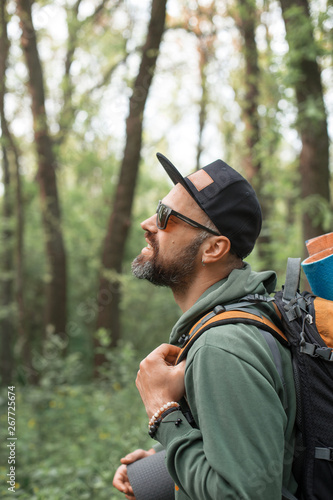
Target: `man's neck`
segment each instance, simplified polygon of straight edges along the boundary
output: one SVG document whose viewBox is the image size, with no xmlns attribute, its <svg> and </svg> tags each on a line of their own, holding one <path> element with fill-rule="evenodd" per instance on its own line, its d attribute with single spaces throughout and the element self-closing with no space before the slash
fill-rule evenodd
<svg viewBox="0 0 333 500">
<path fill-rule="evenodd" d="M 240 269 L 244 266 L 244 262 L 238 259 L 228 265 L 220 266 L 209 265 L 209 266 L 200 268 L 199 273 L 195 276 L 187 287 L 172 290 L 175 301 L 181 309 L 184 314 L 189 309 L 190 309 L 206 290 L 219 281 L 229 276 L 230 273 L 235 269 Z"/>
<path fill-rule="evenodd" d="M 184 313 L 191 308 L 204 292 L 210 288 L 214 284 L 222 279 L 227 276 L 222 276 L 216 279 L 216 275 L 214 278 L 210 277 L 202 277 L 201 275 L 200 279 L 196 278 L 186 290 L 182 289 L 182 290 L 177 289 L 172 291 L 174 296 L 175 301 L 182 311 Z"/>
</svg>

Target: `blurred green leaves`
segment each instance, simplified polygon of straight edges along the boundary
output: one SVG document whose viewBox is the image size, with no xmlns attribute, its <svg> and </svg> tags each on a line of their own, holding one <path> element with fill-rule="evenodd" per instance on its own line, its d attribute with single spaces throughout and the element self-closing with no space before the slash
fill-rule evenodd
<svg viewBox="0 0 333 500">
<path fill-rule="evenodd" d="M 140 447 L 151 447 L 152 443 L 146 432 L 147 424 L 147 417 L 134 383 L 135 376 L 138 366 L 138 360 L 134 359 L 134 351 L 128 343 L 115 353 L 110 363 L 112 371 L 107 367 L 103 372 L 103 381 L 88 384 L 72 383 L 71 377 L 67 381 L 65 376 L 73 372 L 73 362 L 80 364 L 79 360 L 74 360 L 70 355 L 64 362 L 59 352 L 49 364 L 49 370 L 45 369 L 39 387 L 28 386 L 17 390 L 17 453 L 16 476 L 17 489 L 15 494 L 16 498 L 34 500 L 62 500 L 83 499 L 106 500 L 122 498 L 112 486 L 112 479 L 121 457 L 133 449 Z M 0 485 L 0 498 L 11 498 L 6 486 L 7 462 L 7 450 L 3 444 L 6 440 L 7 392 L 3 389 L 0 395 L 1 410 Z M 79 370 L 85 370 L 83 364 Z M 58 372 L 58 378 L 54 375 Z"/>
</svg>

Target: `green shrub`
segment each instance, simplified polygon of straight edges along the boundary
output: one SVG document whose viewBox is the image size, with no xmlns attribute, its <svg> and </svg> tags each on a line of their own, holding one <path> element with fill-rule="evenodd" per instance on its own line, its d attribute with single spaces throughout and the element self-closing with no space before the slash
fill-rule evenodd
<svg viewBox="0 0 333 500">
<path fill-rule="evenodd" d="M 17 486 L 15 497 L 22 499 L 37 500 L 95 499 L 100 500 L 120 499 L 124 497 L 112 487 L 113 475 L 119 464 L 119 459 L 127 453 L 139 447 L 148 448 L 153 444 L 147 434 L 147 416 L 134 382 L 138 364 L 132 346 L 128 343 L 121 347 L 111 356 L 109 369 L 103 370 L 103 380 L 86 384 L 69 384 L 64 375 L 70 371 L 68 365 L 70 357 L 65 361 L 55 357 L 49 367 L 44 369 L 40 387 L 29 386 L 16 388 L 16 480 Z M 12 498 L 13 494 L 7 490 L 8 450 L 6 446 L 7 430 L 7 391 L 1 391 L 1 438 L 0 461 L 0 498 Z M 55 367 L 59 370 L 58 380 L 55 374 Z M 83 366 L 78 372 L 82 372 Z"/>
</svg>

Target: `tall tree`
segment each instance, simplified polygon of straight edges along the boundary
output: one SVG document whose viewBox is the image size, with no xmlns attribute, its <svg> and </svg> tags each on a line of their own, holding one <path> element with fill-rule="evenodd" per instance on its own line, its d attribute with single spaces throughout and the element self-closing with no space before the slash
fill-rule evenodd
<svg viewBox="0 0 333 500">
<path fill-rule="evenodd" d="M 38 51 L 36 36 L 31 13 L 32 4 L 31 0 L 17 0 L 17 10 L 20 20 L 20 25 L 22 30 L 21 39 L 21 44 L 29 74 L 28 86 L 30 93 L 33 118 L 34 136 L 37 150 L 38 166 L 37 180 L 39 184 L 42 215 L 48 266 L 48 280 L 46 284 L 45 328 L 63 337 L 65 336 L 66 318 L 67 275 L 66 266 L 66 256 L 62 232 L 61 217 L 56 175 L 56 159 L 53 149 L 52 139 L 49 132 L 45 107 L 45 94 L 42 67 Z"/>
<path fill-rule="evenodd" d="M 211 50 L 205 39 L 201 37 L 198 41 L 199 62 L 199 66 L 201 85 L 201 96 L 199 104 L 199 128 L 197 149 L 196 162 L 196 170 L 200 169 L 200 158 L 203 151 L 203 133 L 207 117 L 207 113 L 208 93 L 206 72 L 209 59 L 210 52 Z"/>
<path fill-rule="evenodd" d="M 24 263 L 23 250 L 24 218 L 24 210 L 22 192 L 19 155 L 18 147 L 9 127 L 5 114 L 4 99 L 7 92 L 6 83 L 6 72 L 9 43 L 7 32 L 7 26 L 6 1 L 1 4 L 1 43 L 2 51 L 0 51 L 0 101 L 1 137 L 2 150 L 4 195 L 3 200 L 3 220 L 4 224 L 3 239 L 3 256 L 2 265 L 4 273 L 3 288 L 1 295 L 5 313 L 1 319 L 2 357 L 1 368 L 7 375 L 2 374 L 2 380 L 9 379 L 14 366 L 13 353 L 13 342 L 17 338 L 19 346 L 18 352 L 20 360 L 23 364 L 24 375 L 27 380 L 36 382 L 36 374 L 32 365 L 32 358 L 29 340 L 29 330 L 26 326 L 26 319 L 24 302 L 23 267 Z"/>
<path fill-rule="evenodd" d="M 10 172 L 6 144 L 8 137 L 6 133 L 6 124 L 4 120 L 5 73 L 6 71 L 9 46 L 7 34 L 6 9 L 5 2 L 1 2 L 0 11 L 0 38 L 1 42 L 0 61 L 0 106 L 1 128 L 2 163 L 3 167 L 3 182 L 4 190 L 2 216 L 2 256 L 0 281 L 1 285 L 0 296 L 1 300 L 2 312 L 0 324 L 1 346 L 0 370 L 1 380 L 4 385 L 8 385 L 13 382 L 12 377 L 14 367 L 13 348 L 14 330 L 15 328 L 12 308 L 14 299 L 13 286 L 13 258 L 12 254 L 13 238 L 12 221 L 13 223 L 13 201 L 11 185 Z"/>
<path fill-rule="evenodd" d="M 289 75 L 295 90 L 298 109 L 298 116 L 297 125 L 302 143 L 299 163 L 301 184 L 301 195 L 303 202 L 303 239 L 307 240 L 325 232 L 323 221 L 318 212 L 314 211 L 312 200 L 319 195 L 323 199 L 329 202 L 330 198 L 329 179 L 329 143 L 326 111 L 324 101 L 320 67 L 318 63 L 320 52 L 314 37 L 309 7 L 308 0 L 281 0 L 282 12 L 286 29 L 287 40 L 289 44 Z"/>
<path fill-rule="evenodd" d="M 168 18 L 168 27 L 175 29 L 182 29 L 195 34 L 197 41 L 198 63 L 200 79 L 201 95 L 198 103 L 199 107 L 198 120 L 198 136 L 195 167 L 197 171 L 200 167 L 200 159 L 204 148 L 203 139 L 204 131 L 207 120 L 208 110 L 208 106 L 210 101 L 209 88 L 207 77 L 210 62 L 215 58 L 215 43 L 217 39 L 217 30 L 212 18 L 216 15 L 216 2 L 213 0 L 208 4 L 202 5 L 198 3 L 191 3 L 185 2 L 182 6 L 182 10 L 180 15 L 173 19 Z"/>
<path fill-rule="evenodd" d="M 72 79 L 71 70 L 75 57 L 75 53 L 80 44 L 80 40 L 84 35 L 84 29 L 93 31 L 95 25 L 108 23 L 115 10 L 122 4 L 123 0 L 115 0 L 110 4 L 110 0 L 100 0 L 92 13 L 88 16 L 81 20 L 77 18 L 82 0 L 76 0 L 72 6 L 66 7 L 68 36 L 67 41 L 66 54 L 64 64 L 64 73 L 61 85 L 62 91 L 62 106 L 58 117 L 59 129 L 54 139 L 57 145 L 62 144 L 70 132 L 74 122 L 76 113 L 81 106 L 73 103 L 73 96 L 75 89 Z M 96 87 L 101 87 L 109 81 L 114 71 L 117 67 L 126 57 L 121 55 L 117 63 L 113 63 L 112 58 L 110 64 L 101 75 L 101 81 L 86 92 L 85 99 L 91 95 Z M 122 43 L 125 46 L 127 40 L 123 39 Z"/>
<path fill-rule="evenodd" d="M 210 63 L 215 56 L 214 47 L 217 37 L 216 27 L 212 21 L 214 14 L 216 14 L 215 2 L 214 1 L 204 6 L 198 4 L 194 11 L 186 4 L 182 17 L 185 19 L 187 28 L 191 26 L 190 31 L 194 32 L 197 38 L 197 47 L 199 58 L 199 66 L 201 93 L 199 104 L 199 123 L 198 138 L 196 160 L 196 170 L 200 169 L 200 158 L 204 148 L 203 141 L 204 130 L 207 119 L 209 99 L 209 91 L 207 79 L 207 73 Z M 195 23 L 192 22 L 195 16 Z"/>
<path fill-rule="evenodd" d="M 120 285 L 118 276 L 121 272 L 126 241 L 130 224 L 132 207 L 141 154 L 143 119 L 144 110 L 149 91 L 154 75 L 160 44 L 164 30 L 166 10 L 166 0 L 152 0 L 151 13 L 146 40 L 142 50 L 142 58 L 138 74 L 134 83 L 133 90 L 129 103 L 129 112 L 126 122 L 126 140 L 112 212 L 109 219 L 107 231 L 104 241 L 102 260 L 102 268 L 99 285 L 99 310 L 97 322 L 97 329 L 103 328 L 111 332 L 112 346 L 116 345 L 120 337 Z M 105 359 L 103 355 L 97 349 L 95 355 L 95 366 L 101 365 Z M 95 348 L 99 347 L 99 341 L 95 338 Z"/>
<path fill-rule="evenodd" d="M 245 128 L 244 138 L 245 144 L 245 150 L 243 156 L 243 167 L 248 180 L 255 188 L 259 196 L 263 214 L 263 229 L 258 241 L 257 249 L 260 262 L 263 268 L 273 266 L 273 258 L 270 251 L 270 233 L 267 229 L 269 221 L 269 209 L 271 202 L 265 194 L 263 189 L 264 179 L 263 166 L 260 153 L 261 131 L 260 116 L 258 110 L 261 98 L 260 93 L 261 70 L 259 64 L 259 56 L 255 37 L 258 20 L 258 15 L 257 6 L 255 0 L 238 0 L 237 8 L 234 9 L 233 16 L 240 33 L 242 40 L 242 52 L 244 61 L 245 71 L 242 88 L 237 90 L 243 96 L 239 98 L 239 102 L 242 112 L 242 117 Z"/>
<path fill-rule="evenodd" d="M 0 281 L 1 285 L 1 296 L 2 316 L 0 322 L 1 348 L 0 369 L 1 380 L 4 385 L 8 385 L 13 382 L 12 378 L 14 367 L 14 363 L 13 348 L 15 336 L 14 308 L 14 287 L 13 248 L 13 232 L 12 228 L 13 216 L 13 200 L 12 196 L 10 170 L 6 147 L 2 145 L 3 183 L 4 189 L 2 221 L 3 229 L 1 237 L 2 241 L 2 256 Z"/>
<path fill-rule="evenodd" d="M 238 0 L 238 7 L 235 11 L 234 19 L 242 37 L 242 51 L 244 59 L 245 68 L 243 95 L 241 102 L 242 116 L 245 127 L 245 140 L 246 146 L 245 153 L 243 157 L 243 166 L 249 181 L 254 184 L 258 184 L 261 167 L 260 157 L 258 153 L 260 138 L 260 123 L 258 111 L 258 106 L 260 102 L 259 84 L 260 78 L 260 73 L 258 57 L 258 52 L 255 39 L 255 32 L 257 24 L 257 15 L 256 2 L 253 0 Z"/>
</svg>

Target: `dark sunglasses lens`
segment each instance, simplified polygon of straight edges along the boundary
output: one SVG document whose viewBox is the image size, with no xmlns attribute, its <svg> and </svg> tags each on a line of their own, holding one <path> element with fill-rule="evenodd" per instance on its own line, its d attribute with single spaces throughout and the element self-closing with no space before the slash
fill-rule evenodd
<svg viewBox="0 0 333 500">
<path fill-rule="evenodd" d="M 167 223 L 168 215 L 168 210 L 166 206 L 162 204 L 159 204 L 157 211 L 157 227 L 160 229 L 165 229 Z"/>
</svg>

